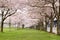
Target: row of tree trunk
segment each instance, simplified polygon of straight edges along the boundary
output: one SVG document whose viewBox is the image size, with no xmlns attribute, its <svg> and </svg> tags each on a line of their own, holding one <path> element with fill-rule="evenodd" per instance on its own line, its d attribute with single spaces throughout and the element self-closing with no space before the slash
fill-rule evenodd
<svg viewBox="0 0 60 40">
<path fill-rule="evenodd" d="M 52 14 L 51 12 L 51 17 L 49 17 L 45 16 L 45 24 L 44 26 L 43 21 L 38 23 L 38 25 L 36 27 L 37 30 L 42 30 L 47 31 L 47 26 L 49 23 L 50 27 L 50 33 L 54 33 L 52 32 L 54 25 L 54 19 Z M 57 18 L 56 29 L 57 29 L 56 32 L 57 30 L 57 35 L 60 35 L 60 15 L 58 13 Z M 47 18 L 49 18 L 49 20 L 47 22 Z"/>
</svg>

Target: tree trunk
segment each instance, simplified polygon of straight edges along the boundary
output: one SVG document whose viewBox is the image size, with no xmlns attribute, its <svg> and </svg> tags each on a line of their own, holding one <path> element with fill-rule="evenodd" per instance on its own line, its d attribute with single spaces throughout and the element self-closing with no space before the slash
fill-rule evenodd
<svg viewBox="0 0 60 40">
<path fill-rule="evenodd" d="M 36 24 L 36 30 L 41 30 L 41 22 L 39 22 L 37 26 Z"/>
<path fill-rule="evenodd" d="M 22 26 L 22 29 L 24 29 L 24 23 Z M 33 28 L 34 28 L 34 27 L 33 26 Z"/>
<path fill-rule="evenodd" d="M 50 33 L 52 33 L 53 21 L 53 16 L 51 12 L 51 16 L 50 20 L 51 18 L 50 25 Z"/>
<path fill-rule="evenodd" d="M 3 32 L 3 28 L 4 22 L 3 16 L 4 12 L 2 12 L 2 16 L 1 23 L 1 32 Z"/>
<path fill-rule="evenodd" d="M 18 23 L 17 28 L 18 31 L 20 28 L 20 23 Z"/>
<path fill-rule="evenodd" d="M 40 30 L 41 29 L 41 25 L 37 25 L 36 28 L 36 30 Z"/>
<path fill-rule="evenodd" d="M 1 32 L 3 32 L 3 27 L 4 21 L 2 19 L 1 26 Z"/>
<path fill-rule="evenodd" d="M 60 26 L 59 21 L 59 17 L 58 15 L 57 24 L 57 35 L 60 35 L 60 29 L 59 24 Z"/>
<path fill-rule="evenodd" d="M 47 31 L 47 17 L 45 15 L 45 31 Z"/>
<path fill-rule="evenodd" d="M 52 33 L 52 21 L 51 19 L 50 28 L 50 33 Z"/>
<path fill-rule="evenodd" d="M 47 22 L 45 22 L 45 31 L 47 31 Z"/>
<path fill-rule="evenodd" d="M 43 22 L 41 22 L 41 30 L 44 30 Z"/>
<path fill-rule="evenodd" d="M 60 35 L 60 27 L 59 27 L 60 26 L 60 23 L 59 22 L 60 22 L 60 10 L 59 13 L 57 13 L 57 16 L 58 18 L 57 18 L 57 35 Z M 60 9 L 60 6 L 59 6 L 59 9 Z M 57 12 L 57 11 L 56 12 Z"/>
<path fill-rule="evenodd" d="M 11 22 L 9 22 L 9 31 L 11 31 Z"/>
</svg>

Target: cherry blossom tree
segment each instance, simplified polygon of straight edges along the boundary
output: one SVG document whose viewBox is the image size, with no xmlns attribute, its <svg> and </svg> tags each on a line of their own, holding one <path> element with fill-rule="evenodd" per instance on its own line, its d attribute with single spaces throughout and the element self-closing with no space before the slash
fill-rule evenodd
<svg viewBox="0 0 60 40">
<path fill-rule="evenodd" d="M 17 9 L 13 8 L 15 6 L 11 5 L 14 4 L 10 2 L 12 1 L 4 0 L 0 0 L 0 7 L 2 19 L 0 20 L 2 20 L 1 23 L 1 32 L 3 32 L 3 27 L 5 19 L 6 19 L 10 16 L 16 13 Z"/>
<path fill-rule="evenodd" d="M 59 15 L 60 17 L 59 12 L 59 0 L 45 0 L 46 4 L 51 4 L 52 5 L 53 13 L 51 13 L 51 20 L 50 18 L 51 22 L 51 25 L 53 25 L 53 21 L 51 21 L 55 19 L 53 18 L 57 18 L 57 34 L 59 34 Z M 50 26 L 50 32 L 52 32 L 52 26 Z M 55 15 L 52 15 L 53 14 Z"/>
</svg>

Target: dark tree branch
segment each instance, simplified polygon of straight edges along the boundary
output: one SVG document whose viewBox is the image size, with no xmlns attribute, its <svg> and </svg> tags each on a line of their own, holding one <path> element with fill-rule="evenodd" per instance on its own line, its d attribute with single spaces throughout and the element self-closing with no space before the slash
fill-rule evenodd
<svg viewBox="0 0 60 40">
<path fill-rule="evenodd" d="M 6 16 L 10 10 L 11 9 L 8 9 L 5 15 Z"/>
<path fill-rule="evenodd" d="M 12 13 L 7 16 L 5 16 L 3 20 L 4 20 L 10 16 L 16 13 L 17 10 L 14 10 L 16 11 Z"/>
</svg>

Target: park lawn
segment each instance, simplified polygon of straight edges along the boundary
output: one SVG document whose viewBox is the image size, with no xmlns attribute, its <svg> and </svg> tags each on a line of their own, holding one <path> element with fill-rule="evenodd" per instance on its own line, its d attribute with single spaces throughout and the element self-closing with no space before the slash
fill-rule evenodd
<svg viewBox="0 0 60 40">
<path fill-rule="evenodd" d="M 0 31 L 0 40 L 60 40 L 60 36 L 58 36 L 54 34 L 49 33 L 42 31 L 38 30 L 40 31 L 36 30 L 30 29 L 24 29 L 16 30 L 12 29 L 9 31 L 8 29 L 4 29 L 4 32 L 2 34 Z"/>
</svg>

